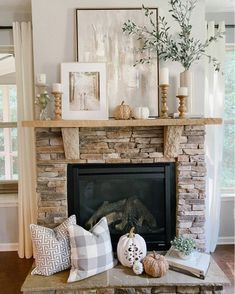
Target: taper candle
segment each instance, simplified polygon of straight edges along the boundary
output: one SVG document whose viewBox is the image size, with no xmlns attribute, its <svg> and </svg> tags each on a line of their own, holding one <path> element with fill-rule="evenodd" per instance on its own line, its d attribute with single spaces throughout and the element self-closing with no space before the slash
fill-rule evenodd
<svg viewBox="0 0 235 294">
<path fill-rule="evenodd" d="M 169 69 L 165 67 L 160 69 L 159 82 L 160 85 L 168 85 L 169 83 Z"/>
</svg>

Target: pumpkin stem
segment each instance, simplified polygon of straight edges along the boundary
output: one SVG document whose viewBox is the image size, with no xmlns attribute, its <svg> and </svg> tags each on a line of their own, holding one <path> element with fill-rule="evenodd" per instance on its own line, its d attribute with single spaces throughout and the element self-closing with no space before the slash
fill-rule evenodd
<svg viewBox="0 0 235 294">
<path fill-rule="evenodd" d="M 128 237 L 130 238 L 132 238 L 136 235 L 134 233 L 135 227 L 132 227 L 130 231 Z"/>
<path fill-rule="evenodd" d="M 153 251 L 154 256 L 155 260 L 157 255 L 156 251 Z"/>
<path fill-rule="evenodd" d="M 121 105 L 125 105 L 123 104 L 126 102 L 122 101 Z"/>
</svg>

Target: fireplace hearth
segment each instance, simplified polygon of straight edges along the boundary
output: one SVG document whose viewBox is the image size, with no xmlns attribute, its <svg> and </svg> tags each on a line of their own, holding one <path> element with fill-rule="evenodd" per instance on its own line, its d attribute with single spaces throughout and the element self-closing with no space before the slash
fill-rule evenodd
<svg viewBox="0 0 235 294">
<path fill-rule="evenodd" d="M 136 232 L 142 235 L 146 241 L 148 250 L 157 249 L 168 249 L 171 241 L 175 235 L 176 220 L 176 195 L 175 172 L 175 163 L 154 163 L 151 164 L 69 164 L 67 172 L 68 210 L 68 215 L 75 214 L 79 224 L 89 229 L 103 216 L 107 218 L 114 250 L 116 249 L 117 243 L 119 238 L 133 227 L 135 227 Z"/>
</svg>

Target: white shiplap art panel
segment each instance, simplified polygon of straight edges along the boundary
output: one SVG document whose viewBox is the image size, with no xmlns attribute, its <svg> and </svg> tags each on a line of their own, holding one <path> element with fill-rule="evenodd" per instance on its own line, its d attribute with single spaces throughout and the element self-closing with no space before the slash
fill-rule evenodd
<svg viewBox="0 0 235 294">
<path fill-rule="evenodd" d="M 123 100 L 132 107 L 143 106 L 149 107 L 150 111 L 150 116 L 158 116 L 158 65 L 156 59 L 149 64 L 133 66 L 141 56 L 137 49 L 141 46 L 141 41 L 122 32 L 123 24 L 129 19 L 140 25 L 150 26 L 148 20 L 144 15 L 143 9 L 108 9 L 102 10 L 77 9 L 77 53 L 79 62 L 105 62 L 107 71 L 107 93 L 109 108 L 109 116 L 112 117 L 114 108 L 122 102 Z M 153 20 L 157 19 L 157 10 L 153 8 Z"/>
</svg>

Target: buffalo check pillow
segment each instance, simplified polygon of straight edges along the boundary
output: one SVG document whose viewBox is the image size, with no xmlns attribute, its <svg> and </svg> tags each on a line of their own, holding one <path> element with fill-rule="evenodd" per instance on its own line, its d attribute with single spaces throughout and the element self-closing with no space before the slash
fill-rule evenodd
<svg viewBox="0 0 235 294">
<path fill-rule="evenodd" d="M 31 273 L 33 275 L 35 274 L 48 276 L 60 271 L 67 269 L 71 266 L 70 255 L 70 248 L 68 228 L 71 225 L 76 225 L 76 216 L 72 215 L 60 225 L 53 229 L 48 228 L 33 224 L 30 225 L 31 238 L 33 243 L 35 262 L 36 266 Z"/>
<path fill-rule="evenodd" d="M 109 230 L 106 218 L 104 216 L 89 232 L 80 226 L 76 225 L 69 226 L 69 232 L 71 248 L 71 268 L 69 277 L 67 282 L 73 282 L 78 281 L 105 271 L 114 267 L 117 263 L 113 256 L 112 248 Z"/>
</svg>

